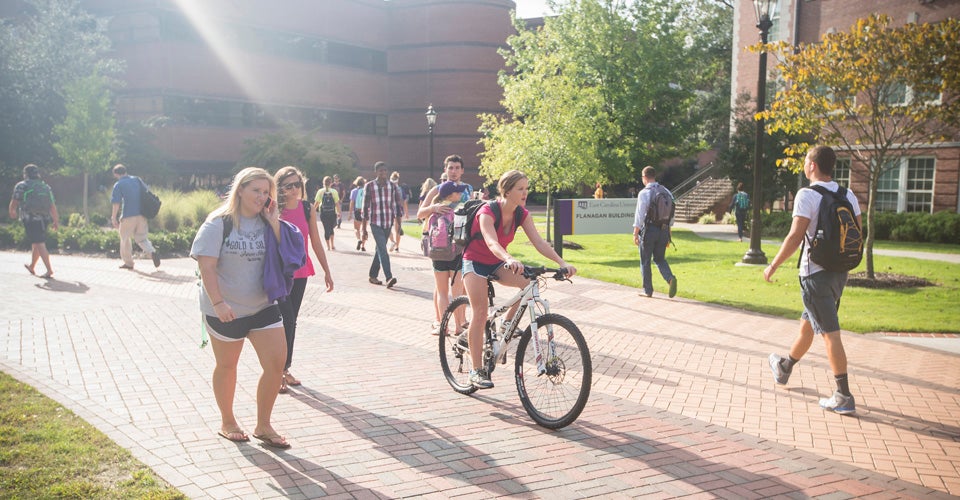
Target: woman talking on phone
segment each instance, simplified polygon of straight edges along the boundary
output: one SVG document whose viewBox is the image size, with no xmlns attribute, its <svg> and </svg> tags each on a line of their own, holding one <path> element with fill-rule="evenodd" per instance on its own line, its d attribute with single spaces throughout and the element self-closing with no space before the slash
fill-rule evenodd
<svg viewBox="0 0 960 500">
<path fill-rule="evenodd" d="M 271 425 L 271 415 L 281 382 L 287 351 L 281 312 L 275 301 L 269 300 L 263 277 L 266 254 L 267 238 L 280 238 L 279 213 L 275 202 L 276 187 L 273 177 L 262 168 L 248 167 L 236 174 L 224 204 L 209 215 L 197 233 L 190 254 L 198 262 L 202 283 L 200 294 L 200 307 L 216 360 L 212 381 L 214 393 L 221 416 L 220 436 L 234 442 L 250 441 L 235 417 L 232 406 L 236 389 L 238 361 L 246 338 L 253 345 L 263 370 L 256 390 L 257 422 L 252 435 L 266 446 L 283 449 L 291 446 Z"/>
</svg>

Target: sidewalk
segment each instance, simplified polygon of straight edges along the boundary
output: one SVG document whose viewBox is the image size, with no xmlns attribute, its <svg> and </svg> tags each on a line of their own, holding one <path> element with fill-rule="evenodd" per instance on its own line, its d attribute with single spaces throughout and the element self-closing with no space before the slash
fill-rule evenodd
<svg viewBox="0 0 960 500">
<path fill-rule="evenodd" d="M 639 297 L 635 289 L 579 278 L 572 284 L 551 282 L 543 293 L 556 311 L 573 319 L 589 340 L 595 377 L 590 400 L 579 421 L 557 432 L 535 426 L 521 406 L 508 368 L 493 373 L 496 388 L 467 397 L 454 393 L 440 375 L 435 337 L 430 335 L 432 279 L 429 262 L 415 253 L 420 244 L 409 237 L 391 261 L 399 284 L 392 290 L 366 283 L 371 253 L 353 252 L 352 230 L 337 230 L 337 251 L 329 254 L 337 289 L 324 294 L 319 277 L 308 284 L 291 371 L 305 384 L 278 398 L 273 423 L 294 446 L 280 453 L 251 443 L 235 444 L 218 437 L 219 417 L 210 386 L 213 351 L 200 348 L 195 265 L 190 259 L 166 259 L 158 272 L 143 259 L 135 272 L 118 270 L 116 259 L 53 256 L 57 280 L 42 280 L 23 271 L 24 253 L 0 252 L 0 280 L 3 291 L 0 369 L 39 389 L 106 433 L 191 498 L 284 498 L 513 497 L 524 498 L 747 497 L 792 496 L 945 498 L 960 494 L 960 355 L 894 341 L 882 336 L 845 335 L 858 414 L 848 418 L 822 412 L 816 401 L 833 390 L 832 376 L 821 344 L 813 346 L 786 386 L 775 386 L 766 363 L 768 353 L 785 351 L 794 334 L 797 322 L 679 299 Z M 240 360 L 236 410 L 241 424 L 250 432 L 254 424 L 254 393 L 260 367 L 249 345 Z"/>
</svg>

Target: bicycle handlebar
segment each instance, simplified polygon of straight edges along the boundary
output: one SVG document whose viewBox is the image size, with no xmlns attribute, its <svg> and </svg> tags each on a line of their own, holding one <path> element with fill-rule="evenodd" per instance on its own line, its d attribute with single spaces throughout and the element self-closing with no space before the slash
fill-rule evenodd
<svg viewBox="0 0 960 500">
<path fill-rule="evenodd" d="M 568 272 L 566 268 L 547 268 L 543 266 L 532 266 L 524 265 L 523 276 L 528 279 L 533 279 L 549 273 L 553 273 L 552 278 L 559 281 L 571 281 L 567 277 Z"/>
</svg>

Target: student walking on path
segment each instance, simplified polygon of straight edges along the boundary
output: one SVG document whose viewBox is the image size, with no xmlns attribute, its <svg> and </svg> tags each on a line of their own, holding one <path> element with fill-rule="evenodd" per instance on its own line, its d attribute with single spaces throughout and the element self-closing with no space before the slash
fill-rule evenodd
<svg viewBox="0 0 960 500">
<path fill-rule="evenodd" d="M 742 242 L 745 228 L 745 223 L 748 216 L 748 210 L 750 206 L 750 199 L 748 194 L 743 189 L 743 183 L 739 182 L 737 185 L 737 191 L 734 196 L 729 210 L 727 211 L 734 210 L 737 227 L 738 241 Z"/>
<path fill-rule="evenodd" d="M 48 224 L 52 226 L 56 231 L 59 226 L 59 217 L 52 191 L 49 186 L 41 179 L 39 169 L 35 164 L 28 164 L 23 169 L 23 180 L 15 185 L 8 210 L 11 219 L 19 218 L 24 226 L 26 239 L 31 245 L 32 256 L 30 264 L 23 264 L 30 274 L 36 274 L 36 266 L 39 261 L 43 261 L 46 271 L 41 277 L 50 279 L 53 275 L 49 252 L 46 246 Z"/>
<path fill-rule="evenodd" d="M 801 252 L 799 270 L 802 300 L 804 308 L 800 322 L 800 331 L 786 357 L 775 354 L 769 355 L 769 363 L 777 384 L 786 384 L 794 367 L 812 345 L 815 334 L 823 337 L 830 366 L 834 374 L 837 388 L 832 397 L 819 400 L 821 408 L 841 414 L 855 413 L 855 400 L 849 389 L 846 354 L 841 340 L 838 310 L 848 273 L 827 270 L 811 260 L 809 251 Z M 825 146 L 815 146 L 807 155 L 804 162 L 804 174 L 811 182 L 810 188 L 802 188 L 797 193 L 794 206 L 792 226 L 782 245 L 771 263 L 763 272 L 764 279 L 769 282 L 780 265 L 791 257 L 805 239 L 808 243 L 814 240 L 819 220 L 819 209 L 823 195 L 812 188 L 819 186 L 835 194 L 842 188 L 832 179 L 837 157 L 832 149 Z M 852 207 L 858 226 L 862 223 L 860 209 L 856 196 L 849 190 L 845 190 L 846 198 Z"/>
<path fill-rule="evenodd" d="M 216 360 L 212 381 L 213 391 L 221 416 L 220 436 L 233 442 L 244 442 L 250 439 L 237 421 L 233 409 L 239 359 L 246 339 L 253 345 L 263 371 L 256 389 L 257 423 L 252 434 L 267 446 L 280 449 L 290 448 L 290 444 L 272 427 L 271 416 L 281 383 L 287 350 L 280 308 L 269 296 L 265 286 L 264 272 L 268 238 L 281 238 L 278 206 L 270 200 L 277 195 L 273 177 L 262 168 L 248 167 L 236 174 L 225 203 L 210 214 L 197 233 L 189 255 L 198 261 L 201 278 L 200 307 Z M 227 217 L 231 220 L 229 232 L 225 227 Z"/>
<path fill-rule="evenodd" d="M 340 202 L 339 193 L 332 187 L 333 179 L 329 176 L 323 177 L 323 188 L 319 189 L 316 194 L 315 203 L 316 210 L 320 212 L 320 220 L 324 229 L 324 239 L 327 243 L 327 250 L 335 251 L 334 238 L 334 230 L 337 226 L 340 215 Z"/>
<path fill-rule="evenodd" d="M 118 228 L 120 240 L 120 256 L 123 262 L 120 269 L 134 270 L 131 238 L 151 258 L 155 268 L 160 266 L 160 257 L 148 238 L 148 221 L 141 213 L 140 209 L 141 197 L 141 187 L 145 185 L 140 178 L 129 175 L 124 165 L 118 164 L 113 169 L 113 175 L 117 180 L 113 188 L 111 196 L 112 209 L 111 222 L 114 227 Z"/>
<path fill-rule="evenodd" d="M 375 179 L 368 182 L 365 186 L 362 220 L 362 241 L 366 240 L 368 236 L 367 227 L 369 226 L 376 245 L 376 251 L 369 272 L 369 280 L 371 284 L 379 285 L 384 284 L 378 277 L 382 267 L 386 282 L 387 288 L 392 288 L 398 281 L 393 275 L 390 265 L 390 256 L 386 246 L 393 224 L 397 222 L 400 215 L 403 211 L 401 204 L 402 197 L 398 186 L 389 181 L 386 164 L 380 160 L 374 165 Z"/>
<path fill-rule="evenodd" d="M 305 188 L 306 178 L 298 168 L 289 165 L 279 170 L 275 176 L 280 206 L 280 219 L 294 224 L 300 231 L 304 238 L 304 250 L 307 257 L 305 264 L 293 274 L 293 286 L 290 294 L 278 303 L 282 315 L 287 347 L 287 354 L 279 391 L 282 395 L 288 392 L 288 386 L 299 386 L 302 382 L 290 373 L 298 318 L 308 278 L 316 274 L 313 263 L 309 257 L 309 251 L 311 247 L 324 273 L 324 280 L 327 292 L 333 291 L 334 284 L 317 226 L 317 212 L 312 209 L 312 204 L 305 199 L 306 193 Z"/>
<path fill-rule="evenodd" d="M 673 199 L 669 190 L 656 182 L 654 167 L 646 166 L 642 171 L 642 178 L 645 188 L 638 193 L 634 225 L 634 244 L 639 247 L 642 278 L 644 294 L 650 298 L 653 293 L 651 259 L 657 266 L 661 275 L 669 284 L 669 297 L 675 297 L 677 289 L 677 280 L 665 258 L 665 251 L 670 242 L 670 227 L 672 223 Z"/>
</svg>

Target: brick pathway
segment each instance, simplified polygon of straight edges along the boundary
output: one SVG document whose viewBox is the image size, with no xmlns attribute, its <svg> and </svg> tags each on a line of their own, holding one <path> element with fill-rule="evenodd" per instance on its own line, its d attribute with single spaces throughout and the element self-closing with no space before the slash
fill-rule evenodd
<svg viewBox="0 0 960 500">
<path fill-rule="evenodd" d="M 816 400 L 832 391 L 832 377 L 821 345 L 816 343 L 785 386 L 775 386 L 765 360 L 770 351 L 783 352 L 793 337 L 797 322 L 662 296 L 641 299 L 635 289 L 578 278 L 574 284 L 550 283 L 544 295 L 557 311 L 575 320 L 589 340 L 595 373 L 590 403 L 577 422 L 557 432 L 535 426 L 522 409 L 507 370 L 493 374 L 497 388 L 467 397 L 454 393 L 439 374 L 435 337 L 428 335 L 432 279 L 427 261 L 413 253 L 418 243 L 408 238 L 392 262 L 400 283 L 393 291 L 365 283 L 370 255 L 350 250 L 351 233 L 338 231 L 341 251 L 330 254 L 337 290 L 325 294 L 316 278 L 308 285 L 292 370 L 305 384 L 278 399 L 273 422 L 295 447 L 282 453 L 253 444 L 233 444 L 218 437 L 219 417 L 211 392 L 212 350 L 200 350 L 193 261 L 171 258 L 155 273 L 149 261 L 138 261 L 138 272 L 120 271 L 116 260 L 55 256 L 56 280 L 44 281 L 23 271 L 24 253 L 0 252 L 0 288 L 5 292 L 0 325 L 0 368 L 58 401 L 99 428 L 191 498 L 386 498 L 424 496 L 435 498 L 732 497 L 946 497 L 960 493 L 960 355 L 901 343 L 878 336 L 844 335 L 859 415 L 842 417 L 820 411 Z M 258 363 L 249 345 L 242 354 L 236 408 L 240 422 L 252 431 Z"/>
</svg>

